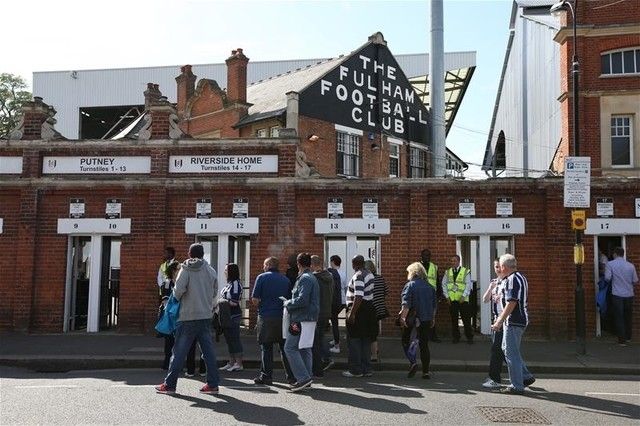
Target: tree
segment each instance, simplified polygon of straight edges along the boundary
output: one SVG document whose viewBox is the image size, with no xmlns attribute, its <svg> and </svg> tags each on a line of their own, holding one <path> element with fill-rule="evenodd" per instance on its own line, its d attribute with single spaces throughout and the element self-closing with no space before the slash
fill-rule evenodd
<svg viewBox="0 0 640 426">
<path fill-rule="evenodd" d="M 32 100 L 32 94 L 26 90 L 27 85 L 23 78 L 9 73 L 0 73 L 0 139 L 7 138 L 11 130 L 17 125 L 21 110 L 24 103 Z"/>
</svg>

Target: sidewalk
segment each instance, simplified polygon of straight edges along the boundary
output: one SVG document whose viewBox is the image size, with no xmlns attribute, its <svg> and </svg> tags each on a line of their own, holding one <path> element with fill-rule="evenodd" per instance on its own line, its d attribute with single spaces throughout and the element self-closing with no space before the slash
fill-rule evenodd
<svg viewBox="0 0 640 426">
<path fill-rule="evenodd" d="M 53 334 L 31 335 L 16 333 L 0 334 L 0 365 L 24 367 L 39 371 L 63 371 L 83 369 L 128 368 L 159 368 L 163 357 L 163 340 L 152 336 L 99 333 L 95 334 Z M 601 374 L 640 375 L 640 345 L 636 343 L 623 347 L 616 345 L 613 340 L 607 341 L 598 339 L 587 342 L 587 355 L 577 355 L 575 342 L 524 341 L 522 348 L 524 357 L 529 367 L 534 373 Z M 436 371 L 462 371 L 485 372 L 488 367 L 490 344 L 488 338 L 477 335 L 475 344 L 469 345 L 463 342 L 454 345 L 445 339 L 442 343 L 430 343 L 431 355 L 431 370 Z M 380 363 L 375 368 L 386 370 L 404 370 L 409 367 L 402 350 L 399 338 L 384 337 L 379 339 Z M 254 335 L 242 335 L 246 368 L 255 369 L 259 367 L 260 352 Z M 334 357 L 337 369 L 346 369 L 346 342 L 342 342 L 342 352 Z M 226 359 L 226 345 L 222 339 L 216 346 L 216 353 L 220 364 Z"/>
</svg>

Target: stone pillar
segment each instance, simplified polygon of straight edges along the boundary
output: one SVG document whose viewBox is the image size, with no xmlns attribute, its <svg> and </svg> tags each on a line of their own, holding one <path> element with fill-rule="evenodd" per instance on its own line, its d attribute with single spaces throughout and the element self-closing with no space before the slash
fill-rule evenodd
<svg viewBox="0 0 640 426">
<path fill-rule="evenodd" d="M 289 129 L 294 129 L 298 134 L 299 126 L 299 96 L 298 92 L 292 91 L 286 93 L 287 98 L 286 117 L 286 127 Z"/>
</svg>

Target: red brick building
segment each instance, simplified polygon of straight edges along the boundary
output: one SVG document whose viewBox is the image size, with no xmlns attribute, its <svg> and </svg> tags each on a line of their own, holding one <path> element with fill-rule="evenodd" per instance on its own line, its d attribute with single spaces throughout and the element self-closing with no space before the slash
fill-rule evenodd
<svg viewBox="0 0 640 426">
<path fill-rule="evenodd" d="M 219 272 L 228 261 L 239 264 L 244 284 L 251 288 L 266 256 L 279 256 L 283 265 L 287 256 L 304 250 L 323 256 L 340 254 L 349 273 L 349 259 L 359 253 L 375 261 L 391 289 L 387 303 L 392 313 L 399 305 L 399 294 L 406 280 L 406 264 L 418 259 L 421 249 L 430 248 L 442 274 L 452 253 L 461 253 L 465 266 L 470 266 L 480 292 L 489 282 L 492 258 L 507 251 L 514 253 L 530 282 L 531 336 L 564 340 L 573 337 L 573 233 L 569 227 L 569 214 L 563 207 L 562 179 L 506 179 L 477 182 L 419 177 L 429 169 L 411 160 L 411 149 L 428 152 L 429 141 L 412 140 L 410 116 L 421 125 L 420 105 L 411 110 L 411 96 L 389 58 L 380 69 L 399 89 L 385 82 L 385 92 L 404 100 L 403 122 L 396 125 L 397 107 L 381 104 L 372 129 L 367 127 L 365 101 L 352 87 L 337 88 L 355 63 L 368 64 L 367 48 L 377 52 L 385 46 L 375 38 L 353 54 L 328 65 L 310 81 L 297 74 L 297 89 L 284 79 L 253 89 L 262 102 L 275 98 L 281 82 L 281 100 L 274 100 L 275 109 L 251 112 L 251 86 L 246 99 L 241 90 L 243 52 L 237 49 L 227 64 L 240 67 L 237 83 L 222 93 L 214 81 L 196 80 L 186 65 L 177 79 L 180 94 L 176 110 L 152 84 L 145 93 L 147 108 L 145 116 L 116 141 L 93 140 L 67 141 L 53 129 L 55 112 L 38 98 L 25 108 L 23 124 L 0 144 L 0 245 L 7 289 L 0 303 L 0 329 L 39 332 L 99 331 L 111 328 L 121 332 L 151 332 L 157 313 L 156 273 L 165 246 L 174 246 L 181 260 L 192 242 L 202 241 L 208 259 Z M 594 178 L 591 188 L 591 198 L 608 197 L 615 207 L 615 217 L 590 220 L 588 232 L 604 226 L 627 247 L 629 260 L 640 265 L 640 181 L 621 178 Z M 593 236 L 585 237 L 590 268 L 586 266 L 588 337 L 597 335 L 594 283 L 597 261 Z M 315 111 L 313 106 L 325 104 L 340 112 L 347 91 L 351 105 L 328 122 L 327 106 Z M 446 310 L 441 308 L 438 326 L 444 336 L 449 332 Z M 478 329 L 487 331 L 488 313 L 484 307 L 478 312 Z M 276 137 L 245 137 L 265 128 Z M 397 333 L 390 320 L 385 324 L 384 334 Z M 368 85 L 366 72 L 363 81 L 358 73 L 351 82 Z M 342 149 L 357 143 L 359 155 L 352 151 Z M 390 177 L 395 159 L 399 177 Z M 399 145 L 398 156 L 393 158 L 391 145 Z M 638 308 L 633 322 L 640 327 Z M 254 313 L 247 312 L 251 327 Z"/>
</svg>

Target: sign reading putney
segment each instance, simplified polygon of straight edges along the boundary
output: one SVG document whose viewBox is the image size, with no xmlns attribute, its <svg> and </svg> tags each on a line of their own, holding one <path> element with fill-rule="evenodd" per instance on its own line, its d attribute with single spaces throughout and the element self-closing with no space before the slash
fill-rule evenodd
<svg viewBox="0 0 640 426">
<path fill-rule="evenodd" d="M 384 44 L 370 44 L 351 55 L 345 60 L 300 93 L 300 114 L 365 131 L 390 134 L 402 139 L 430 145 L 429 128 L 429 113 L 393 56 Z"/>
</svg>

